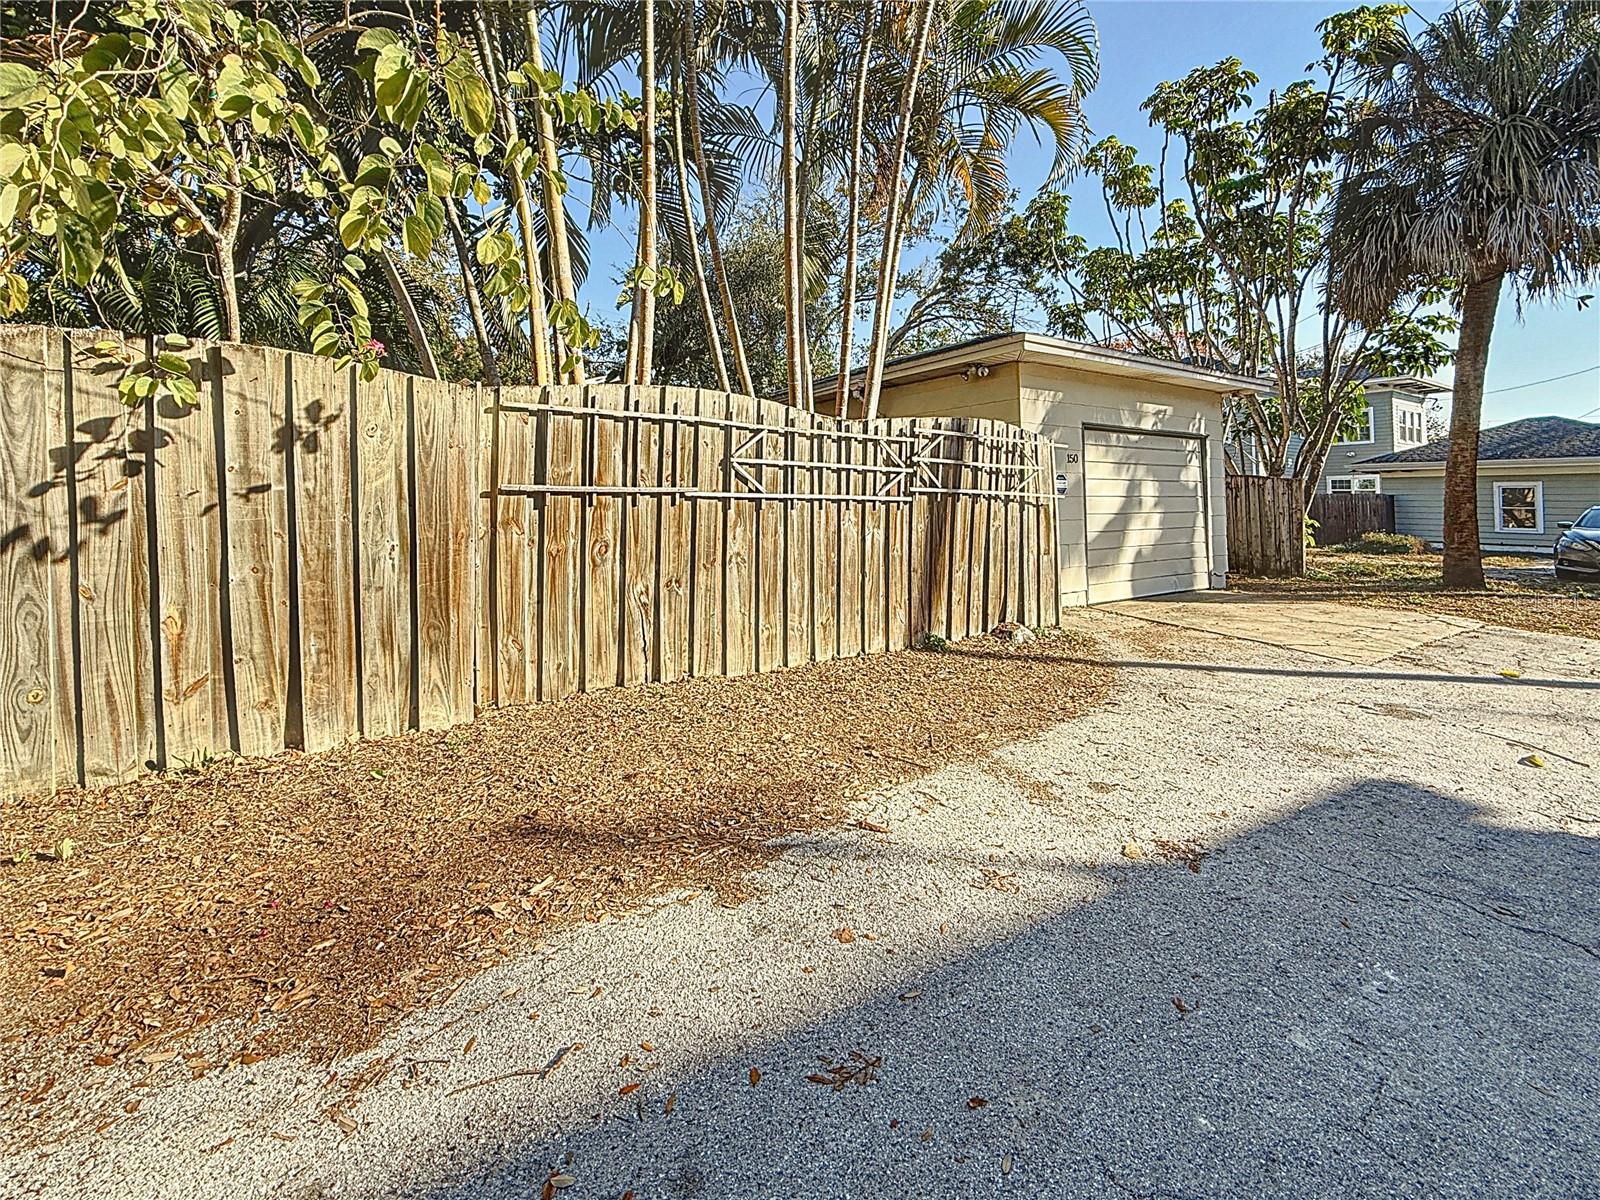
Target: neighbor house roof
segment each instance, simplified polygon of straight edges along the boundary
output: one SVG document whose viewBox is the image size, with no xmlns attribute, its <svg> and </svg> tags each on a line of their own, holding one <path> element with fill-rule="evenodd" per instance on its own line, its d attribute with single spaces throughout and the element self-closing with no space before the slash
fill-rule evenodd
<svg viewBox="0 0 1600 1200">
<path fill-rule="evenodd" d="M 1223 395 L 1241 391 L 1266 392 L 1274 386 L 1269 380 L 1219 371 L 1211 368 L 1145 356 L 1031 332 L 1014 332 L 989 335 L 954 345 L 893 359 L 885 366 L 884 383 L 899 384 L 946 375 L 961 370 L 1020 362 L 1066 366 L 1089 373 L 1138 378 L 1196 388 Z M 837 375 L 813 381 L 813 390 L 820 397 L 828 395 L 836 385 Z M 852 371 L 852 386 L 864 380 L 865 370 Z"/>
<path fill-rule="evenodd" d="M 1555 416 L 1523 419 L 1480 431 L 1479 462 L 1516 462 L 1600 459 L 1600 424 Z M 1448 457 L 1449 441 L 1446 437 L 1421 446 L 1362 460 L 1357 465 L 1364 469 L 1385 466 L 1395 468 L 1441 466 Z"/>
</svg>

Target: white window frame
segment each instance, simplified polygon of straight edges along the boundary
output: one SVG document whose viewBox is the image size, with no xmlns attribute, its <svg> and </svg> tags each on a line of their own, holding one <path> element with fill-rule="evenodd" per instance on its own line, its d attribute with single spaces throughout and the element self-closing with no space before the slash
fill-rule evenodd
<svg viewBox="0 0 1600 1200">
<path fill-rule="evenodd" d="M 1495 532 L 1500 533 L 1525 534 L 1539 535 L 1545 532 L 1545 513 L 1542 481 L 1495 481 L 1493 487 Z M 1532 489 L 1534 494 L 1534 504 L 1536 524 L 1534 528 L 1509 527 L 1504 524 L 1501 497 L 1503 489 Z"/>
<path fill-rule="evenodd" d="M 1327 491 L 1329 495 L 1352 494 L 1381 494 L 1381 476 L 1373 475 L 1344 475 L 1328 477 L 1327 482 Z M 1333 486 L 1335 482 L 1342 482 L 1349 483 L 1350 487 L 1336 490 Z M 1371 481 L 1372 487 L 1359 487 L 1355 486 L 1358 480 L 1364 482 Z"/>
<path fill-rule="evenodd" d="M 1375 422 L 1373 406 L 1369 403 L 1364 410 L 1364 428 L 1366 436 L 1361 438 L 1349 439 L 1340 438 L 1334 443 L 1341 445 L 1354 445 L 1371 444 L 1376 441 L 1375 432 Z"/>
<path fill-rule="evenodd" d="M 1421 445 L 1426 443 L 1426 418 L 1424 409 L 1401 405 L 1396 405 L 1396 434 L 1398 443 L 1406 445 Z M 1414 427 L 1414 431 L 1407 430 L 1408 418 Z"/>
</svg>

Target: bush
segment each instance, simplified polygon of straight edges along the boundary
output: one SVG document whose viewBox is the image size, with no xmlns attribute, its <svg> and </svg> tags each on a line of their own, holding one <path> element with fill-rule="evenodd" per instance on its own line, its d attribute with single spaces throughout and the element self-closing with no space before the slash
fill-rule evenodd
<svg viewBox="0 0 1600 1200">
<path fill-rule="evenodd" d="M 1335 548 L 1341 552 L 1371 554 L 1420 554 L 1426 552 L 1426 544 L 1418 537 L 1406 534 L 1371 531 L 1364 533 L 1355 539 Z"/>
</svg>

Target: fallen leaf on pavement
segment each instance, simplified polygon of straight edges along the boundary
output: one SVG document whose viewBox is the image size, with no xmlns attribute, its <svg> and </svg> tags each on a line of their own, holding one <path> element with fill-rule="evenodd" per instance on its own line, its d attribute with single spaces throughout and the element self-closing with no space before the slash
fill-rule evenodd
<svg viewBox="0 0 1600 1200">
<path fill-rule="evenodd" d="M 1535 753 L 1531 753 L 1518 761 L 1523 765 L 1538 768 L 1544 768 L 1547 764 L 1541 755 Z"/>
<path fill-rule="evenodd" d="M 637 1091 L 641 1085 L 638 1081 L 624 1085 L 619 1088 L 619 1095 L 625 1096 Z"/>
<path fill-rule="evenodd" d="M 759 1069 L 755 1067 L 751 1067 L 748 1074 L 750 1086 L 755 1087 L 759 1082 L 761 1077 L 761 1073 Z"/>
<path fill-rule="evenodd" d="M 1142 858 L 1144 854 L 1143 850 L 1137 842 L 1130 839 L 1123 844 L 1121 852 L 1124 857 L 1131 860 L 1137 860 Z"/>
<path fill-rule="evenodd" d="M 978 1096 L 973 1096 L 967 1100 L 966 1105 L 969 1109 L 974 1110 L 980 1109 L 987 1106 L 988 1102 L 984 1097 Z"/>
<path fill-rule="evenodd" d="M 1176 1009 L 1182 1014 L 1187 1014 L 1194 1010 L 1185 1002 L 1181 996 L 1175 995 L 1173 998 L 1173 1003 Z"/>
<path fill-rule="evenodd" d="M 844 926 L 833 932 L 832 937 L 839 942 L 846 945 L 853 943 L 856 939 L 856 934 L 854 930 L 848 926 Z"/>
</svg>

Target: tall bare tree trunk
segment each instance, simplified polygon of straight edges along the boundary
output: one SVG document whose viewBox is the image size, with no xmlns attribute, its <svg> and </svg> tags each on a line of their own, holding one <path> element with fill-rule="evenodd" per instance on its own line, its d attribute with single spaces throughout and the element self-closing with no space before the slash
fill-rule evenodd
<svg viewBox="0 0 1600 1200">
<path fill-rule="evenodd" d="M 655 272 L 657 265 L 656 132 L 654 0 L 643 0 L 643 12 L 640 65 L 641 103 L 641 193 L 636 266 L 646 277 L 636 283 L 630 329 L 628 356 L 631 372 L 628 382 L 648 385 L 652 374 L 655 313 Z"/>
<path fill-rule="evenodd" d="M 493 386 L 499 386 L 501 382 L 497 359 L 487 325 L 479 284 L 472 267 L 472 254 L 459 218 L 454 197 L 447 197 L 444 203 L 446 218 L 450 228 L 462 279 L 463 289 L 469 314 L 484 366 L 485 382 Z"/>
<path fill-rule="evenodd" d="M 698 31 L 693 0 L 689 0 L 686 11 L 689 44 L 685 58 L 685 77 L 688 129 L 696 174 L 699 184 L 707 247 L 727 329 L 729 350 L 740 389 L 745 395 L 754 395 L 754 388 L 738 320 L 737 313 L 717 231 L 716 212 L 701 129 L 698 101 Z"/>
<path fill-rule="evenodd" d="M 1450 435 L 1444 487 L 1444 540 L 1443 585 L 1450 588 L 1483 590 L 1485 584 L 1481 559 L 1477 497 L 1478 450 L 1483 390 L 1490 344 L 1504 273 L 1492 271 L 1466 286 L 1461 308 L 1453 390 Z"/>
<path fill-rule="evenodd" d="M 867 367 L 863 408 L 866 419 L 875 419 L 878 412 L 900 253 L 900 231 L 903 225 L 902 203 L 905 187 L 904 170 L 919 79 L 924 63 L 933 18 L 934 0 L 920 0 L 911 60 L 900 100 L 897 132 L 886 210 L 884 242 Z"/>
<path fill-rule="evenodd" d="M 783 172 L 782 179 L 785 256 L 786 364 L 788 399 L 791 406 L 804 407 L 804 394 L 809 391 L 809 381 L 802 378 L 803 363 L 802 342 L 803 282 L 801 278 L 798 208 L 798 148 L 797 141 L 798 91 L 798 35 L 800 12 L 798 0 L 786 0 L 783 42 L 783 84 L 781 102 Z"/>
<path fill-rule="evenodd" d="M 870 8 L 864 22 L 860 55 L 858 60 L 853 97 L 850 156 L 847 177 L 848 195 L 845 260 L 842 288 L 841 332 L 835 413 L 842 418 L 848 417 L 851 364 L 853 345 L 859 248 L 859 219 L 866 96 L 866 88 L 870 65 L 874 13 Z"/>
<path fill-rule="evenodd" d="M 528 297 L 529 336 L 533 383 L 542 384 L 554 381 L 552 366 L 543 271 L 533 223 L 532 208 L 526 183 L 520 172 L 515 170 L 504 173 L 511 189 L 520 228 Z M 508 146 L 520 139 L 516 115 L 505 94 L 499 73 L 489 26 L 480 0 L 473 8 L 475 32 L 483 61 L 485 79 L 491 91 L 505 142 Z"/>
<path fill-rule="evenodd" d="M 431 379 L 439 378 L 437 362 L 417 308 L 392 253 L 385 248 L 380 255 L 385 274 L 407 327 L 408 333 L 419 358 L 422 375 Z"/>
<path fill-rule="evenodd" d="M 682 117 L 681 88 L 675 86 L 672 111 L 674 163 L 677 175 L 679 200 L 684 213 L 696 293 L 706 330 L 708 348 L 713 361 L 720 391 L 730 391 L 729 378 L 717 325 L 715 310 L 705 272 L 699 241 L 699 231 L 695 216 L 689 182 Z M 680 81 L 681 70 L 674 66 L 674 84 Z"/>
<path fill-rule="evenodd" d="M 570 244 L 562 189 L 559 182 L 562 176 L 553 119 L 545 103 L 543 87 L 536 83 L 533 89 L 537 112 L 537 127 L 542 176 L 542 195 L 555 299 L 576 309 L 577 294 L 571 260 Z M 562 375 L 573 383 L 582 383 L 586 374 L 581 352 L 565 344 L 558 329 L 555 333 L 555 349 Z M 542 72 L 544 68 L 540 38 L 537 0 L 526 0 L 525 22 L 532 68 Z"/>
</svg>

